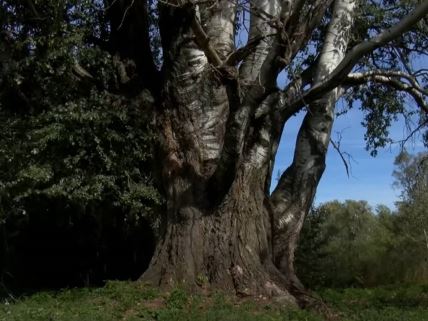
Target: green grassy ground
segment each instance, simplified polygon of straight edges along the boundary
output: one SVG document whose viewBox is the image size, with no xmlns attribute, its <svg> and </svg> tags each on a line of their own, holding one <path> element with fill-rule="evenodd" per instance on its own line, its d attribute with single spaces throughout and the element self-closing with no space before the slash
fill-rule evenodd
<svg viewBox="0 0 428 321">
<path fill-rule="evenodd" d="M 172 321 L 257 321 L 322 321 L 322 317 L 312 312 L 282 308 L 268 302 L 237 302 L 219 294 L 214 294 L 210 296 L 192 296 L 178 289 L 166 294 L 139 284 L 122 282 L 109 282 L 104 288 L 90 289 L 86 288 L 65 290 L 56 293 L 52 292 L 42 292 L 17 299 L 2 299 L 0 306 L 0 321 L 9 321 L 141 321 L 145 320 Z M 342 320 L 375 321 L 428 321 L 428 286 L 410 286 L 400 287 L 368 289 L 323 290 L 320 294 L 334 311 Z"/>
</svg>

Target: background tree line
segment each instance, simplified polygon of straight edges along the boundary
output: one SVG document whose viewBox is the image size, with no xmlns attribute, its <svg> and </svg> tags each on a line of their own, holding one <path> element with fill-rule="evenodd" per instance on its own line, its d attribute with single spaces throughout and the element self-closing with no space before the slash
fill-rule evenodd
<svg viewBox="0 0 428 321">
<path fill-rule="evenodd" d="M 153 159 L 153 131 L 142 92 L 137 100 L 118 94 L 122 87 L 118 63 L 112 54 L 89 41 L 96 32 L 103 34 L 106 26 L 100 23 L 102 13 L 92 1 L 54 1 L 38 2 L 36 9 L 31 1 L 0 1 L 0 278 L 0 284 L 15 287 L 50 287 L 99 284 L 110 278 L 137 278 L 148 264 L 154 247 L 154 235 L 159 223 L 157 212 L 163 205 L 162 197 L 154 185 L 151 171 Z"/>
<path fill-rule="evenodd" d="M 309 287 L 333 286 L 337 287 L 382 285 L 394 283 L 424 283 L 428 282 L 428 163 L 428 153 L 413 155 L 403 152 L 396 157 L 394 174 L 396 187 L 403 191 L 394 211 L 381 204 L 374 209 L 364 201 L 348 200 L 344 202 L 333 201 L 322 204 L 312 209 L 304 225 L 297 256 L 298 273 Z"/>
</svg>

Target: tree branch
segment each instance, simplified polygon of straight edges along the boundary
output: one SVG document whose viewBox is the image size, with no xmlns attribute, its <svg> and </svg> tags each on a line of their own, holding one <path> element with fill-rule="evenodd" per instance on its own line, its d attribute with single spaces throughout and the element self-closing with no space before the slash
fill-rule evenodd
<svg viewBox="0 0 428 321">
<path fill-rule="evenodd" d="M 249 40 L 245 46 L 238 49 L 229 55 L 224 63 L 224 65 L 232 66 L 236 66 L 239 62 L 243 60 L 251 54 L 256 49 L 260 42 L 269 37 L 275 36 L 277 34 L 270 34 L 263 36 L 259 36 L 251 40 Z"/>
<path fill-rule="evenodd" d="M 248 35 L 249 40 L 256 39 L 259 37 L 265 37 L 266 35 L 274 33 L 276 27 L 272 25 L 272 20 L 267 19 L 267 17 L 277 17 L 280 13 L 281 9 L 279 0 L 273 0 L 269 1 L 263 0 L 253 0 L 251 4 L 250 10 L 254 10 L 251 12 L 250 27 Z M 258 80 L 262 68 L 271 50 L 272 45 L 274 41 L 273 39 L 267 39 L 268 41 L 259 42 L 256 47 L 244 60 L 240 68 L 240 78 L 244 81 L 249 83 Z M 262 17 L 259 12 L 264 12 Z"/>
<path fill-rule="evenodd" d="M 313 201 L 316 189 L 325 167 L 325 159 L 331 137 L 331 133 L 334 117 L 334 107 L 341 94 L 340 87 L 326 92 L 320 98 L 311 102 L 299 130 L 296 141 L 293 162 L 281 176 L 277 186 L 271 196 L 271 200 L 273 224 L 273 243 L 275 264 L 287 275 L 295 276 L 293 263 L 295 248 L 297 244 L 297 239 L 305 217 Z M 316 85 L 323 82 L 326 76 L 333 71 L 344 57 L 350 38 L 350 31 L 354 23 L 354 11 L 356 4 L 356 0 L 337 0 L 334 5 L 332 17 L 326 35 L 313 78 Z M 300 93 L 302 79 L 297 79 L 287 89 L 286 94 L 293 96 Z M 281 114 L 281 120 L 291 116 L 286 107 Z M 297 276 L 295 282 L 299 284 Z"/>
<path fill-rule="evenodd" d="M 200 20 L 204 28 L 207 35 L 211 40 L 211 45 L 216 51 L 223 61 L 236 49 L 235 42 L 235 21 L 237 14 L 238 0 L 217 0 L 203 5 L 199 5 L 201 16 Z"/>
<path fill-rule="evenodd" d="M 113 55 L 117 54 L 123 59 L 129 59 L 135 62 L 139 78 L 143 81 L 145 87 L 149 88 L 156 97 L 160 86 L 160 73 L 157 69 L 155 63 L 155 58 L 151 50 L 149 29 L 150 25 L 148 14 L 148 5 L 146 0 L 137 1 L 133 0 L 106 0 L 105 9 L 105 13 L 110 25 L 111 32 L 109 42 L 110 49 Z"/>
<path fill-rule="evenodd" d="M 218 53 L 212 46 L 209 38 L 202 27 L 196 15 L 194 11 L 191 24 L 193 32 L 195 36 L 195 40 L 198 45 L 204 52 L 207 57 L 208 61 L 216 67 L 221 66 L 223 63 Z"/>
<path fill-rule="evenodd" d="M 209 7 L 211 13 L 202 21 L 198 13 L 200 9 L 208 9 L 204 7 L 200 8 L 203 4 L 213 1 L 192 1 L 180 3 L 174 3 L 166 1 L 161 1 L 165 6 L 169 6 L 175 8 L 187 8 L 191 10 L 191 27 L 195 37 L 195 41 L 200 48 L 205 54 L 209 62 L 215 67 L 219 67 L 227 64 L 223 62 L 224 53 L 229 54 L 234 46 L 233 40 L 234 24 L 234 19 L 236 12 L 236 5 L 233 1 L 223 0 L 221 4 L 220 1 Z M 235 55 L 230 54 L 229 56 L 235 57 Z"/>
<path fill-rule="evenodd" d="M 363 56 L 382 46 L 406 32 L 414 25 L 422 19 L 428 14 L 428 1 L 424 1 L 415 8 L 409 15 L 404 18 L 396 25 L 391 28 L 384 31 L 379 35 L 355 46 L 344 58 L 331 74 L 322 82 L 317 84 L 307 91 L 298 95 L 293 97 L 289 96 L 288 99 L 289 103 L 286 107 L 290 113 L 294 113 L 300 110 L 305 105 L 310 102 L 315 100 L 320 97 L 325 93 L 333 89 L 342 83 L 352 69 Z"/>
<path fill-rule="evenodd" d="M 338 143 L 334 142 L 330 137 L 330 142 L 334 149 L 338 152 L 339 156 L 340 156 L 345 168 L 346 172 L 346 173 L 349 179 L 350 173 L 349 167 L 348 163 L 345 158 L 343 153 L 340 148 L 340 140 Z"/>
<path fill-rule="evenodd" d="M 383 70 L 379 69 L 362 73 L 352 73 L 346 78 L 356 78 L 354 79 L 364 78 L 368 80 L 374 78 L 378 76 L 392 78 L 396 78 L 398 79 L 403 78 L 408 81 L 413 88 L 419 92 L 424 95 L 428 95 L 428 89 L 422 88 L 417 79 L 414 75 L 402 71 L 388 70 Z"/>
<path fill-rule="evenodd" d="M 84 68 L 76 61 L 75 60 L 74 66 L 73 64 L 72 70 L 75 75 L 81 79 L 84 79 L 93 81 L 94 79 L 94 77 Z"/>
<path fill-rule="evenodd" d="M 428 91 L 420 87 L 415 78 L 408 74 L 398 71 L 374 71 L 363 73 L 353 73 L 348 75 L 343 84 L 352 85 L 356 85 L 363 84 L 369 81 L 380 83 L 390 86 L 397 90 L 406 92 L 411 95 L 418 105 L 424 112 L 428 113 L 428 104 L 425 100 L 425 96 L 428 96 Z M 411 83 L 406 83 L 400 80 L 400 78 L 404 78 Z"/>
<path fill-rule="evenodd" d="M 397 143 L 402 147 L 400 148 L 404 148 L 405 144 L 419 131 L 423 128 L 428 125 L 428 117 L 427 119 L 423 121 L 415 128 L 403 139 L 396 141 L 392 142 L 393 144 Z"/>
</svg>

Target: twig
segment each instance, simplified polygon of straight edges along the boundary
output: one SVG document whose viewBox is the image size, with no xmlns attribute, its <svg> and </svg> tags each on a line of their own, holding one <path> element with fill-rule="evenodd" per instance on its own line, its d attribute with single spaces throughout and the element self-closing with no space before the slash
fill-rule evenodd
<svg viewBox="0 0 428 321">
<path fill-rule="evenodd" d="M 132 0 L 132 1 L 128 7 L 126 8 L 121 21 L 117 29 L 118 30 L 122 27 L 128 12 L 134 4 L 135 2 L 135 0 Z"/>
<path fill-rule="evenodd" d="M 224 65 L 233 66 L 237 65 L 239 62 L 243 60 L 255 50 L 259 43 L 265 39 L 265 38 L 273 36 L 276 36 L 276 34 L 267 34 L 269 35 L 255 37 L 254 39 L 248 41 L 246 45 L 236 50 L 227 57 L 225 63 L 224 61 Z"/>
<path fill-rule="evenodd" d="M 401 140 L 393 142 L 393 143 L 397 143 L 401 145 L 401 148 L 405 147 L 404 146 L 410 138 L 411 138 L 426 125 L 428 125 L 428 118 L 424 121 L 418 126 L 409 133 L 407 137 Z"/>
<path fill-rule="evenodd" d="M 193 12 L 192 25 L 192 29 L 195 35 L 196 42 L 201 48 L 204 52 L 210 62 L 216 67 L 221 66 L 223 62 L 215 49 L 211 45 L 210 40 L 198 20 L 195 12 Z"/>
<path fill-rule="evenodd" d="M 344 156 L 341 150 L 340 149 L 340 144 L 336 144 L 330 137 L 330 141 L 333 147 L 338 153 L 340 156 L 345 167 L 345 168 L 348 178 L 350 177 L 350 172 L 348 163 L 344 157 Z"/>
</svg>

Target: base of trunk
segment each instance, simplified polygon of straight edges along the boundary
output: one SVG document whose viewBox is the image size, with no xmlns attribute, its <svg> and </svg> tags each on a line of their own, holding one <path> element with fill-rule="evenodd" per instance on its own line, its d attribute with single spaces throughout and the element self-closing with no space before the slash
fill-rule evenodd
<svg viewBox="0 0 428 321">
<path fill-rule="evenodd" d="M 243 241 L 241 237 L 246 228 L 234 233 L 226 233 L 226 229 L 230 231 L 230 225 L 224 223 L 224 217 L 206 216 L 191 224 L 170 225 L 163 241 L 159 245 L 149 268 L 140 279 L 155 286 L 166 288 L 181 286 L 197 292 L 204 292 L 214 290 L 218 290 L 242 297 L 267 298 L 275 298 L 291 305 L 297 305 L 296 299 L 287 291 L 287 281 L 271 261 L 268 252 L 260 253 L 260 247 Z M 256 243 L 260 242 L 255 231 L 254 235 Z M 252 228 L 256 228 L 255 224 Z"/>
<path fill-rule="evenodd" d="M 175 209 L 171 209 L 164 236 L 158 245 L 151 264 L 140 280 L 162 287 L 173 287 L 178 285 L 187 287 L 194 291 L 219 290 L 238 296 L 250 296 L 256 298 L 274 298 L 295 306 L 297 302 L 288 290 L 287 280 L 279 270 L 274 266 L 272 255 L 271 224 L 270 215 L 265 205 L 266 196 L 260 188 L 250 188 L 248 177 L 244 179 L 235 181 L 229 193 L 215 209 L 192 205 L 183 206 L 181 201 Z"/>
<path fill-rule="evenodd" d="M 148 270 L 141 277 L 142 281 L 164 288 L 179 286 L 196 291 L 218 290 L 241 297 L 272 298 L 285 304 L 306 306 L 309 296 L 294 274 L 294 270 L 282 271 L 274 264 L 272 230 L 272 213 L 270 199 L 265 190 L 265 181 L 259 170 L 244 166 L 237 173 L 233 182 L 220 204 L 213 206 L 201 188 L 183 188 L 197 185 L 182 178 L 171 186 L 167 204 L 168 209 L 165 225 L 165 232 L 158 244 Z M 292 263 L 292 256 L 287 259 Z"/>
</svg>

